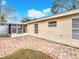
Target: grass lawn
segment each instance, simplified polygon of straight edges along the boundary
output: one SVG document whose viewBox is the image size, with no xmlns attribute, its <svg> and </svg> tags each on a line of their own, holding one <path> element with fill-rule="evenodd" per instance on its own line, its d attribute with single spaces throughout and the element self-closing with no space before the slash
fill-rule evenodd
<svg viewBox="0 0 79 59">
<path fill-rule="evenodd" d="M 48 55 L 44 53 L 39 51 L 35 51 L 30 49 L 23 49 L 21 50 L 16 52 L 11 55 L 7 56 L 3 58 L 0 58 L 1 59 L 54 59 Z"/>
</svg>

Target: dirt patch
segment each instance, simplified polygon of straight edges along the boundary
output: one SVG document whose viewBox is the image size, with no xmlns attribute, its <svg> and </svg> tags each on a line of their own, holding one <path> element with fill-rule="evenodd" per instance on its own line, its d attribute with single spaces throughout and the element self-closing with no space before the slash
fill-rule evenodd
<svg viewBox="0 0 79 59">
<path fill-rule="evenodd" d="M 1 58 L 0 59 L 53 59 L 53 58 L 49 56 L 49 55 L 39 51 L 35 51 L 30 49 L 23 49 L 21 50 L 16 52 L 8 56 Z"/>
</svg>

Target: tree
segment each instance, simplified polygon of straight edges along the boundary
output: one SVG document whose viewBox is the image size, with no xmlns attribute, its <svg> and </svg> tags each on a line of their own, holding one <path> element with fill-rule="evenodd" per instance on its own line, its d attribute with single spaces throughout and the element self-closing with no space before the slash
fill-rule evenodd
<svg viewBox="0 0 79 59">
<path fill-rule="evenodd" d="M 20 22 L 24 22 L 22 23 L 27 22 L 32 20 L 26 17 L 23 17 L 22 21 Z"/>
<path fill-rule="evenodd" d="M 16 12 L 16 10 L 7 5 L 3 3 L 3 0 L 0 0 L 0 22 L 6 22 L 7 21 L 7 17 L 10 15 L 11 15 Z"/>
<path fill-rule="evenodd" d="M 7 7 L 3 9 L 2 10 L 0 13 L 0 22 L 7 22 L 7 19 L 6 18 L 10 15 L 11 15 L 16 12 L 13 8 L 9 7 Z"/>
<path fill-rule="evenodd" d="M 54 0 L 53 3 L 51 10 L 53 14 L 54 14 L 67 11 L 79 8 L 79 0 Z"/>
<path fill-rule="evenodd" d="M 6 22 L 5 17 L 5 15 L 0 13 L 0 22 Z"/>
<path fill-rule="evenodd" d="M 75 9 L 79 8 L 79 0 L 72 0 L 72 4 L 70 9 L 73 10 L 71 9 Z"/>
<path fill-rule="evenodd" d="M 2 13 L 6 15 L 10 15 L 11 14 L 16 13 L 16 10 L 13 8 L 7 5 L 6 5 L 2 7 Z"/>
<path fill-rule="evenodd" d="M 0 19 L 1 21 L 0 22 L 7 22 L 7 18 L 8 16 L 13 14 L 16 13 L 16 10 L 8 6 L 4 6 L 3 8 L 2 6 L 2 11 L 0 13 Z"/>
</svg>

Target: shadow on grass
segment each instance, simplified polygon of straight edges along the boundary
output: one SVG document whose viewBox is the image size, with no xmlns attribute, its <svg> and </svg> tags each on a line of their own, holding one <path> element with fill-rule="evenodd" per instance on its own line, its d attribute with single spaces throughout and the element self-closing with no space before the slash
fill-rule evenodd
<svg viewBox="0 0 79 59">
<path fill-rule="evenodd" d="M 30 49 L 23 49 L 21 50 L 16 52 L 11 55 L 1 58 L 0 59 L 54 59 L 52 57 L 47 54 L 44 53 L 39 51 L 35 51 Z"/>
</svg>

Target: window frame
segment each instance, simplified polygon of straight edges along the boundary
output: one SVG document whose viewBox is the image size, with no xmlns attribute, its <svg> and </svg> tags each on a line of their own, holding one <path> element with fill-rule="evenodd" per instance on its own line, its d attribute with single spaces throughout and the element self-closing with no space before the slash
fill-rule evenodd
<svg viewBox="0 0 79 59">
<path fill-rule="evenodd" d="M 77 36 L 79 36 L 79 32 L 76 32 L 76 31 L 79 31 L 79 27 L 77 27 L 79 25 L 79 22 L 78 22 L 79 21 L 79 18 L 74 18 L 74 19 L 72 19 L 72 39 L 76 39 L 79 40 L 79 38 Z M 77 21 L 74 21 L 77 20 Z M 76 23 L 77 22 L 77 23 Z M 77 26 L 76 26 L 77 25 Z M 75 26 L 76 26 L 76 27 Z"/>
<path fill-rule="evenodd" d="M 55 27 L 56 29 L 57 25 L 57 21 L 49 21 L 48 24 L 49 29 L 50 28 L 54 28 Z"/>
<path fill-rule="evenodd" d="M 34 33 L 37 34 L 38 34 L 38 24 L 34 24 Z"/>
</svg>

